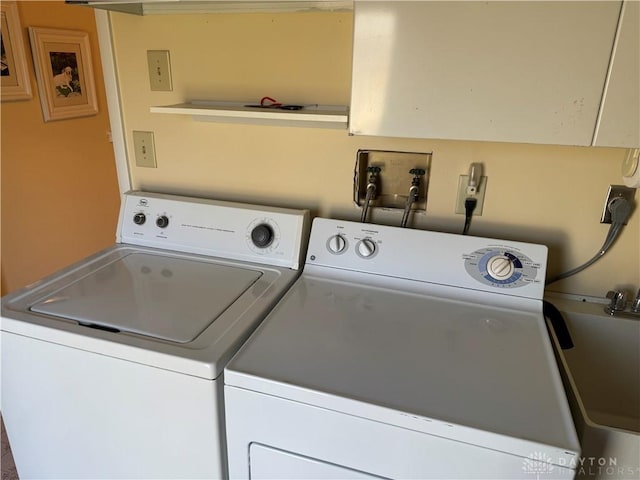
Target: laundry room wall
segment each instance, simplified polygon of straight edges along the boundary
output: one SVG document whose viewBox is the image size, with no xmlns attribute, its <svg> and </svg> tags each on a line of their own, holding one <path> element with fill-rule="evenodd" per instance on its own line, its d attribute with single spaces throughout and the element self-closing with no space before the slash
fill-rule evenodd
<svg viewBox="0 0 640 480">
<path fill-rule="evenodd" d="M 2 295 L 26 285 L 66 265 L 113 243 L 119 205 L 119 196 L 112 145 L 108 140 L 109 122 L 94 14 L 92 10 L 65 5 L 63 1 L 19 1 L 18 5 L 33 97 L 29 100 L 1 103 L 1 225 L 1 249 Z M 94 116 L 44 123 L 27 32 L 29 26 L 48 27 L 87 31 L 90 37 L 99 113 Z"/>
<path fill-rule="evenodd" d="M 623 149 L 574 147 L 480 142 L 398 139 L 349 136 L 345 130 L 265 126 L 197 122 L 186 116 L 149 113 L 149 107 L 201 100 L 257 101 L 265 94 L 287 103 L 349 104 L 353 13 L 349 12 L 311 12 L 303 13 L 262 13 L 136 16 L 110 13 L 127 143 L 131 144 L 133 130 L 154 131 L 158 168 L 142 168 L 130 165 L 134 188 L 199 195 L 215 198 L 309 208 L 317 215 L 357 219 L 361 213 L 352 201 L 353 173 L 356 153 L 360 148 L 433 152 L 427 212 L 416 217 L 414 227 L 460 233 L 464 218 L 453 213 L 459 175 L 467 173 L 470 162 L 482 162 L 489 180 L 483 215 L 474 219 L 470 234 L 542 243 L 550 247 L 549 270 L 552 275 L 573 268 L 598 252 L 609 227 L 598 223 L 609 184 L 621 184 L 620 165 L 627 152 Z M 601 296 L 611 287 L 637 288 L 640 284 L 640 208 L 636 210 L 621 237 L 604 259 L 583 273 L 554 285 L 551 290 Z M 150 92 L 146 58 L 146 50 L 170 50 L 173 92 Z M 398 225 L 402 212 L 374 212 L 373 221 Z"/>
</svg>

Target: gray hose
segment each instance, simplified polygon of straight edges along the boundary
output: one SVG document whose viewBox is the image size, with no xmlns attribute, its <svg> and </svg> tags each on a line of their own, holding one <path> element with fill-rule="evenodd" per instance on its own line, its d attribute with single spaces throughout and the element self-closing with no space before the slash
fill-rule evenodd
<svg viewBox="0 0 640 480">
<path fill-rule="evenodd" d="M 589 260 L 583 264 L 573 269 L 556 276 L 546 282 L 547 286 L 558 281 L 569 277 L 581 272 L 595 263 L 606 254 L 615 241 L 622 230 L 622 228 L 626 223 L 631 212 L 631 204 L 624 198 L 620 197 L 613 200 L 609 206 L 612 222 L 604 242 L 602 246 L 596 254 Z"/>
</svg>

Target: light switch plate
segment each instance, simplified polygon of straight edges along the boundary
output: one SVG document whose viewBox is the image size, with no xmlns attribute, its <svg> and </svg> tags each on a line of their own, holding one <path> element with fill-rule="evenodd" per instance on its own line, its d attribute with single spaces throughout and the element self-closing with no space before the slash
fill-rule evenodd
<svg viewBox="0 0 640 480">
<path fill-rule="evenodd" d="M 153 91 L 172 91 L 172 83 L 169 52 L 168 50 L 148 50 L 147 54 L 150 88 Z"/>
<path fill-rule="evenodd" d="M 153 132 L 139 131 L 133 131 L 134 147 L 136 166 L 139 167 L 157 168 L 154 141 L 154 136 Z"/>
</svg>

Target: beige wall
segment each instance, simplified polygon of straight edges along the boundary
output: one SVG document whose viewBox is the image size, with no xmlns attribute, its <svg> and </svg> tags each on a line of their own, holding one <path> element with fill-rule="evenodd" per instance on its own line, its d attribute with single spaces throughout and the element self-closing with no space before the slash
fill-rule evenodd
<svg viewBox="0 0 640 480">
<path fill-rule="evenodd" d="M 158 169 L 132 167 L 132 181 L 135 188 L 202 195 L 217 198 L 310 208 L 317 215 L 355 219 L 360 216 L 352 201 L 353 166 L 358 148 L 434 152 L 426 213 L 417 219 L 417 227 L 459 233 L 464 217 L 453 214 L 458 176 L 466 173 L 470 162 L 483 162 L 489 180 L 483 216 L 475 218 L 470 233 L 547 244 L 550 249 L 550 274 L 567 270 L 589 259 L 601 246 L 608 228 L 598 222 L 608 184 L 621 184 L 620 167 L 626 150 L 452 141 L 397 139 L 347 136 L 347 131 L 281 127 L 236 125 L 193 121 L 190 117 L 149 113 L 149 107 L 195 100 L 257 100 L 265 94 L 290 103 L 349 104 L 352 13 L 227 14 L 134 16 L 111 14 L 127 141 L 131 141 L 131 130 L 155 131 Z M 640 216 L 637 209 L 618 242 L 605 258 L 585 272 L 555 285 L 552 290 L 600 296 L 613 286 L 632 288 L 640 286 Z M 145 54 L 148 49 L 170 49 L 174 86 L 173 92 L 150 92 Z M 398 224 L 402 213 L 374 212 L 374 221 Z"/>
<path fill-rule="evenodd" d="M 119 201 L 112 145 L 108 140 L 109 122 L 93 10 L 68 6 L 61 1 L 29 2 L 22 1 L 18 4 L 33 94 L 32 100 L 1 103 L 1 157 L 2 165 L 1 220 L 2 224 L 1 247 L 2 294 L 8 293 L 114 242 Z M 90 36 L 99 112 L 96 116 L 44 123 L 43 119 L 28 41 L 27 26 L 49 27 L 88 31 Z"/>
</svg>

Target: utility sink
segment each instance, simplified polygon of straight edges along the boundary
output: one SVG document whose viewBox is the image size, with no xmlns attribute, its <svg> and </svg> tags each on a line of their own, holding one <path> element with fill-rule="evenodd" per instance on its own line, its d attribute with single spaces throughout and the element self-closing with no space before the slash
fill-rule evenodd
<svg viewBox="0 0 640 480">
<path fill-rule="evenodd" d="M 640 479 L 640 318 L 630 318 L 619 316 L 610 316 L 604 313 L 604 304 L 550 297 L 549 301 L 562 313 L 574 346 L 567 349 L 561 349 L 558 338 L 554 338 L 554 345 L 565 388 L 582 448 L 581 464 L 576 467 L 577 478 L 623 479 Z"/>
</svg>

